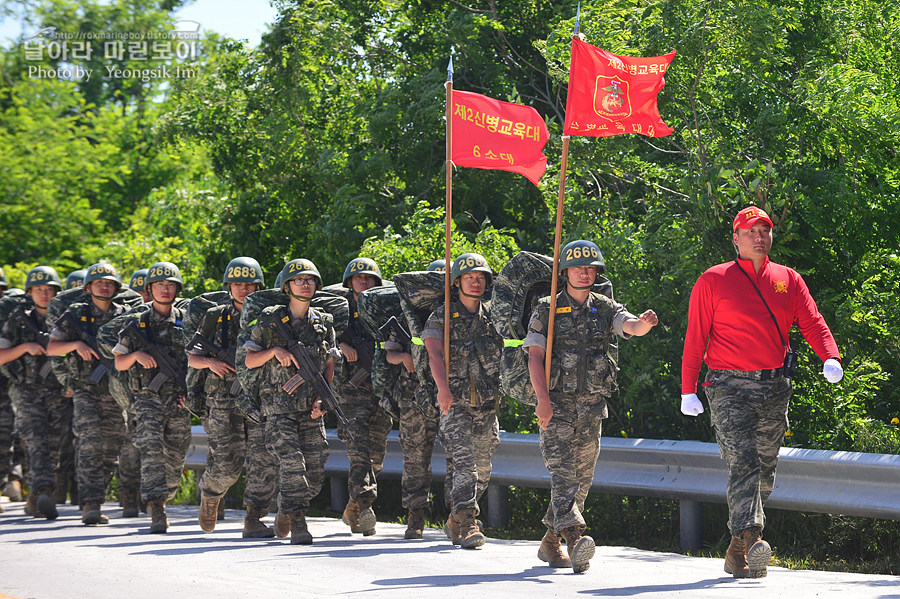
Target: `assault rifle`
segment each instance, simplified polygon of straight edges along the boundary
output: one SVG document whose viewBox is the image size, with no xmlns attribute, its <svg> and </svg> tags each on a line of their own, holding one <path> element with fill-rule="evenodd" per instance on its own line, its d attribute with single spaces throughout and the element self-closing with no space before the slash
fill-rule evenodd
<svg viewBox="0 0 900 599">
<path fill-rule="evenodd" d="M 410 334 L 395 316 L 392 316 L 379 328 L 379 332 L 384 340 L 390 339 L 393 333 L 394 338 L 406 348 L 409 349 L 412 345 L 412 338 Z"/>
<path fill-rule="evenodd" d="M 290 316 L 281 316 L 285 311 L 277 310 L 265 320 L 260 322 L 260 326 L 272 326 L 281 341 L 297 362 L 299 373 L 287 381 L 282 387 L 284 391 L 291 395 L 305 382 L 311 382 L 316 393 L 323 402 L 328 410 L 333 411 L 352 443 L 356 446 L 356 441 L 350 430 L 350 422 L 343 412 L 338 400 L 330 386 L 318 369 L 312 355 L 314 351 L 312 347 L 300 344 L 293 336 L 286 324 Z"/>
<path fill-rule="evenodd" d="M 405 350 L 410 352 L 414 342 L 410 334 L 399 320 L 395 316 L 391 316 L 378 330 L 383 339 L 391 339 L 392 335 L 395 340 L 404 346 Z M 428 383 L 426 384 L 420 384 L 416 389 L 412 403 L 422 412 L 425 417 L 430 419 L 438 417 L 439 412 L 434 403 L 433 392 L 429 392 L 434 384 Z"/>
<path fill-rule="evenodd" d="M 35 341 L 39 344 L 46 350 L 50 340 L 50 334 L 39 327 L 33 319 L 26 313 L 26 307 L 21 307 L 16 313 L 15 317 L 19 319 L 25 327 L 31 331 L 35 337 Z M 52 367 L 49 358 L 46 358 L 38 373 L 42 379 L 46 379 L 50 374 Z"/>
<path fill-rule="evenodd" d="M 82 341 L 92 349 L 99 358 L 99 363 L 92 372 L 90 378 L 91 382 L 98 385 L 104 376 L 115 368 L 113 360 L 105 357 L 101 352 L 97 343 L 96 336 L 91 334 L 85 326 L 84 328 L 71 311 L 67 310 L 61 317 L 67 319 L 80 336 Z"/>
<path fill-rule="evenodd" d="M 174 379 L 186 395 L 186 373 L 181 364 L 170 355 L 167 348 L 151 341 L 148 335 L 138 327 L 136 320 L 132 320 L 122 329 L 122 333 L 130 334 L 138 340 L 141 345 L 140 349 L 151 355 L 156 362 L 159 371 L 151 381 L 148 387 L 151 391 L 157 392 L 167 380 Z"/>
<path fill-rule="evenodd" d="M 235 347 L 231 347 L 223 349 L 211 341 L 197 330 L 192 337 L 185 348 L 187 352 L 198 351 L 202 351 L 215 358 L 226 363 L 233 368 L 235 368 Z M 231 395 L 237 396 L 242 394 L 242 388 L 239 380 L 236 377 L 230 389 Z"/>
<path fill-rule="evenodd" d="M 354 387 L 358 388 L 371 378 L 371 374 L 374 357 L 374 342 L 362 336 L 352 336 L 350 344 L 357 352 L 356 369 L 353 376 L 349 379 L 349 383 Z"/>
</svg>

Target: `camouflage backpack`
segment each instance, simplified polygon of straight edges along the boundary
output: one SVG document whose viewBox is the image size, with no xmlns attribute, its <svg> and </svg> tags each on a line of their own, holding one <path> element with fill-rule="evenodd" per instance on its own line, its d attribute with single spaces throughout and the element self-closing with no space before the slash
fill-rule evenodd
<svg viewBox="0 0 900 599">
<path fill-rule="evenodd" d="M 250 337 L 250 326 L 267 306 L 287 305 L 290 297 L 279 289 L 267 289 L 252 293 L 246 298 L 241 314 L 241 332 L 238 337 L 235 361 L 237 374 L 244 391 L 244 396 L 236 400 L 239 410 L 246 414 L 253 410 L 259 411 L 259 406 L 248 402 L 258 403 L 259 375 L 263 369 L 248 369 L 245 363 L 247 350 L 244 346 Z M 317 291 L 311 302 L 311 306 L 328 313 L 333 317 L 333 325 L 337 336 L 348 326 L 349 306 L 346 298 L 323 291 Z"/>
<path fill-rule="evenodd" d="M 402 389 L 400 385 L 401 366 L 387 363 L 386 352 L 382 347 L 384 340 L 379 328 L 392 316 L 403 319 L 398 291 L 392 282 L 383 286 L 371 288 L 358 295 L 358 303 L 359 317 L 365 329 L 377 341 L 372 368 L 373 391 L 382 408 L 393 417 L 399 419 L 398 405 L 402 398 Z"/>
<path fill-rule="evenodd" d="M 20 308 L 29 309 L 34 306 L 31 296 L 26 293 L 21 295 L 4 295 L 0 301 L 0 331 L 8 319 Z M 18 368 L 17 360 L 0 366 L 0 372 L 5 376 L 12 381 L 18 380 L 18 374 L 12 371 Z"/>
<path fill-rule="evenodd" d="M 494 281 L 491 309 L 492 318 L 497 332 L 507 340 L 524 340 L 532 313 L 539 299 L 550 296 L 553 258 L 523 250 L 508 262 Z M 536 406 L 537 400 L 530 378 L 527 353 L 519 344 L 507 342 L 501 356 L 501 385 L 504 393 L 520 402 Z M 591 291 L 613 298 L 612 284 L 607 278 L 598 275 L 598 282 Z M 617 341 L 615 335 L 611 335 L 609 353 L 614 362 L 617 355 Z"/>
<path fill-rule="evenodd" d="M 229 292 L 220 290 L 204 293 L 189 300 L 185 312 L 185 316 L 182 324 L 187 340 L 197 331 L 203 321 L 204 316 L 211 308 L 229 303 L 231 299 Z M 200 416 L 205 416 L 206 408 L 205 385 L 208 369 L 196 369 L 188 366 L 186 375 L 187 397 L 186 403 L 191 413 Z M 212 331 L 203 331 L 204 336 L 210 338 Z"/>
</svg>

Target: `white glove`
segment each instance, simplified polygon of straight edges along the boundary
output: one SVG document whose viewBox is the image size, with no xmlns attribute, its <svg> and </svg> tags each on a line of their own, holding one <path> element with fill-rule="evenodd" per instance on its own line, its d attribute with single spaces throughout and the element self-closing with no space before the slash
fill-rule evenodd
<svg viewBox="0 0 900 599">
<path fill-rule="evenodd" d="M 681 402 L 681 411 L 684 415 L 691 416 L 696 416 L 704 412 L 703 406 L 696 393 L 681 394 L 682 401 Z"/>
<path fill-rule="evenodd" d="M 824 362 L 823 369 L 823 375 L 829 383 L 838 383 L 843 377 L 844 372 L 839 361 L 833 358 L 830 358 Z"/>
</svg>

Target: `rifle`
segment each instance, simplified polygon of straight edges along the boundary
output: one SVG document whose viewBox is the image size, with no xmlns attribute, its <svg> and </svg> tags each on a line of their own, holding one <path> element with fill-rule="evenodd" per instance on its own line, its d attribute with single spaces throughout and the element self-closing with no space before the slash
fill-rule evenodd
<svg viewBox="0 0 900 599">
<path fill-rule="evenodd" d="M 185 382 L 186 372 L 182 369 L 182 365 L 172 358 L 165 347 L 151 341 L 147 334 L 136 325 L 137 320 L 131 320 L 121 331 L 136 337 L 142 346 L 141 349 L 151 355 L 157 363 L 159 372 L 154 377 L 148 386 L 151 391 L 157 392 L 167 380 L 172 379 L 178 382 L 186 395 L 187 391 Z"/>
<path fill-rule="evenodd" d="M 361 336 L 352 336 L 350 343 L 357 352 L 356 369 L 353 376 L 348 381 L 353 387 L 358 388 L 371 378 L 372 365 L 374 358 L 374 342 L 367 339 Z"/>
<path fill-rule="evenodd" d="M 397 341 L 407 348 L 411 348 L 413 342 L 410 334 L 395 316 L 391 316 L 379 329 L 379 332 L 384 340 L 390 339 L 392 333 Z"/>
<path fill-rule="evenodd" d="M 35 336 L 35 341 L 41 345 L 46 350 L 50 340 L 50 334 L 39 327 L 29 316 L 25 311 L 25 307 L 22 307 L 17 311 L 16 316 Z M 42 379 L 46 379 L 50 374 L 52 367 L 49 359 L 45 359 L 44 363 L 38 373 Z"/>
<path fill-rule="evenodd" d="M 333 412 L 355 446 L 356 441 L 350 430 L 350 422 L 343 412 L 338 400 L 330 386 L 318 369 L 311 354 L 315 350 L 311 347 L 300 344 L 293 336 L 286 324 L 290 317 L 286 314 L 282 316 L 283 311 L 277 310 L 265 320 L 260 322 L 261 326 L 273 326 L 276 333 L 287 349 L 296 360 L 299 372 L 283 385 L 282 389 L 291 395 L 305 382 L 309 381 L 313 386 L 316 393 L 326 406 L 327 409 Z"/>
<path fill-rule="evenodd" d="M 410 334 L 399 320 L 395 316 L 391 316 L 378 330 L 383 339 L 389 339 L 393 336 L 395 340 L 404 346 L 407 350 L 411 349 L 414 342 Z M 428 384 L 421 384 L 416 388 L 414 398 L 412 402 L 423 414 L 427 418 L 432 419 L 438 416 L 439 412 L 434 404 L 433 393 L 429 393 L 429 389 L 426 388 Z"/>
<path fill-rule="evenodd" d="M 96 340 L 96 336 L 91 334 L 68 309 L 61 318 L 66 318 L 79 334 L 82 342 L 86 344 L 96 353 L 99 358 L 99 363 L 91 374 L 90 379 L 92 383 L 99 384 L 103 377 L 109 372 L 115 370 L 114 361 L 104 356 L 100 350 Z"/>
<path fill-rule="evenodd" d="M 202 351 L 215 358 L 228 364 L 235 369 L 235 350 L 233 346 L 224 349 L 215 344 L 197 330 L 194 334 L 184 349 L 189 352 L 196 351 Z M 236 377 L 230 389 L 230 394 L 236 396 L 240 395 L 243 391 L 239 380 Z"/>
</svg>

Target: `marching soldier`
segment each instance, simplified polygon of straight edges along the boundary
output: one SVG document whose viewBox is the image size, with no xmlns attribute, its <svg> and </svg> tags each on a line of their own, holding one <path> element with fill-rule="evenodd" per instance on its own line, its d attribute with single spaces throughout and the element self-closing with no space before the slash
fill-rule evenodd
<svg viewBox="0 0 900 599">
<path fill-rule="evenodd" d="M 481 300 L 493 276 L 485 260 L 480 254 L 468 253 L 457 257 L 451 268 L 451 284 L 459 289 L 459 300 L 450 304 L 450 341 L 449 372 L 444 365 L 444 306 L 440 306 L 429 316 L 421 336 L 429 355 L 429 364 L 437 389 L 437 398 L 442 412 L 440 427 L 447 454 L 451 457 L 453 469 L 451 520 L 452 541 L 464 548 L 479 548 L 486 542 L 477 524 L 478 501 L 488 486 L 491 474 L 491 457 L 499 444 L 498 403 L 501 398 L 499 371 L 503 342 L 492 323 L 488 307 Z"/>
<path fill-rule="evenodd" d="M 325 409 L 307 375 L 299 376 L 297 358 L 285 347 L 295 343 L 301 344 L 300 351 L 310 351 L 317 371 L 330 385 L 338 355 L 331 315 L 309 306 L 313 296 L 322 283 L 318 270 L 310 260 L 296 259 L 285 264 L 280 276 L 284 291 L 290 296 L 288 305 L 269 306 L 251 323 L 250 338 L 245 345 L 248 351 L 245 362 L 247 369 L 263 368 L 259 387 L 260 407 L 265 420 L 266 446 L 277 457 L 279 468 L 279 514 L 286 514 L 289 520 L 291 544 L 312 544 L 313 538 L 308 529 L 305 516 L 311 501 L 320 491 L 324 481 L 324 466 L 328 456 L 328 446 L 323 419 Z"/>
<path fill-rule="evenodd" d="M 560 271 L 566 287 L 558 293 L 554 327 L 550 381 L 545 378 L 545 361 L 549 315 L 549 298 L 542 298 L 533 312 L 523 347 L 529 356 L 529 373 L 537 398 L 535 412 L 540 427 L 541 449 L 545 464 L 551 475 L 551 501 L 543 520 L 547 528 L 537 557 L 555 567 L 572 567 L 575 573 L 587 571 L 595 551 L 594 539 L 582 535 L 586 526 L 583 515 L 585 501 L 593 481 L 595 464 L 599 456 L 601 424 L 608 414 L 607 401 L 616 388 L 617 366 L 608 354 L 610 335 L 614 333 L 624 338 L 645 335 L 659 321 L 651 309 L 637 317 L 629 313 L 623 306 L 592 290 L 599 274 L 605 271 L 605 264 L 598 247 L 592 241 L 578 240 L 566 245 L 561 252 Z M 560 535 L 566 540 L 568 558 L 561 553 Z"/>
<path fill-rule="evenodd" d="M 122 285 L 115 268 L 110 264 L 98 263 L 88 269 L 84 278 L 84 290 L 91 299 L 86 302 L 76 302 L 58 319 L 51 334 L 47 352 L 51 356 L 67 356 L 68 384 L 72 390 L 74 410 L 73 427 L 78 440 L 78 450 L 76 454 L 76 470 L 80 499 L 84 503 L 82 520 L 85 525 L 108 524 L 108 517 L 101 512 L 108 485 L 115 470 L 117 458 L 125 436 L 125 421 L 122 409 L 109 393 L 110 364 L 104 364 L 96 344 L 96 332 L 98 328 L 126 311 L 124 306 L 112 301 Z"/>
<path fill-rule="evenodd" d="M 178 266 L 168 262 L 159 262 L 148 268 L 147 287 L 153 304 L 150 309 L 129 319 L 119 333 L 118 343 L 113 350 L 116 369 L 130 372 L 136 426 L 135 439 L 141 454 L 141 496 L 147 503 L 151 518 L 150 533 L 166 533 L 168 528 L 165 506 L 175 495 L 180 484 L 184 461 L 191 439 L 190 416 L 183 406 L 186 393 L 186 360 L 182 325 L 185 310 L 172 306 L 184 287 Z"/>
<path fill-rule="evenodd" d="M 347 444 L 350 467 L 348 478 L 348 490 L 349 500 L 341 520 L 350 526 L 352 532 L 369 536 L 375 534 L 376 518 L 372 506 L 377 496 L 377 477 L 382 468 L 386 449 L 387 437 L 392 425 L 391 417 L 380 406 L 374 394 L 371 377 L 372 363 L 376 341 L 364 329 L 358 315 L 358 297 L 363 291 L 382 284 L 380 271 L 376 263 L 368 258 L 356 258 L 346 266 L 342 284 L 352 292 L 349 302 L 349 324 L 346 331 L 338 338 L 339 346 L 344 358 L 344 380 L 337 390 L 342 407 L 350 422 L 350 432 L 357 442 Z"/>
</svg>

